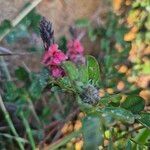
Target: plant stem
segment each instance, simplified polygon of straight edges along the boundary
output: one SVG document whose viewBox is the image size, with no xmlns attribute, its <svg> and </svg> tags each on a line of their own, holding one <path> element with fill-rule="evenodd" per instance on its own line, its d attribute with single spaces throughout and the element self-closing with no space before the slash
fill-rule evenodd
<svg viewBox="0 0 150 150">
<path fill-rule="evenodd" d="M 9 125 L 12 132 L 16 138 L 18 145 L 19 146 L 21 150 L 24 150 L 24 146 L 18 138 L 19 138 L 19 136 L 14 126 L 9 114 L 5 107 L 5 106 L 2 99 L 1 94 L 0 96 L 0 106 L 4 114 L 6 120 L 8 124 Z"/>
<path fill-rule="evenodd" d="M 11 81 L 11 77 L 6 64 L 3 57 L 1 55 L 0 58 L 1 63 L 4 73 L 5 74 L 8 81 Z"/>
<path fill-rule="evenodd" d="M 60 109 L 61 113 L 64 114 L 64 109 L 61 101 L 59 96 L 57 92 L 54 92 L 54 95 L 56 99 Z"/>
<path fill-rule="evenodd" d="M 18 141 L 18 140 L 23 143 L 29 143 L 27 140 L 20 137 L 16 137 L 8 134 L 0 133 L 0 136 L 4 136 L 4 137 Z"/>
<path fill-rule="evenodd" d="M 130 131 L 122 135 L 116 139 L 114 140 L 116 141 L 120 139 L 124 138 L 130 134 L 135 131 L 137 131 L 145 127 L 141 126 L 138 126 L 140 127 L 137 127 Z"/>
<path fill-rule="evenodd" d="M 20 114 L 23 120 L 24 126 L 25 126 L 28 137 L 33 150 L 35 150 L 36 146 L 35 147 L 35 142 L 33 137 L 31 129 L 28 122 L 24 116 L 23 112 L 21 110 Z"/>
<path fill-rule="evenodd" d="M 40 126 L 42 126 L 42 123 L 41 123 L 39 118 L 36 112 L 33 104 L 30 98 L 28 97 L 27 96 L 27 100 L 29 104 L 29 107 L 34 117 L 39 125 Z"/>
<path fill-rule="evenodd" d="M 55 150 L 59 148 L 61 146 L 65 144 L 70 140 L 73 138 L 78 136 L 81 132 L 81 130 L 77 130 L 79 131 L 72 132 L 72 133 L 57 141 L 52 144 L 51 145 L 46 147 L 46 148 L 43 149 L 45 150 Z"/>
</svg>

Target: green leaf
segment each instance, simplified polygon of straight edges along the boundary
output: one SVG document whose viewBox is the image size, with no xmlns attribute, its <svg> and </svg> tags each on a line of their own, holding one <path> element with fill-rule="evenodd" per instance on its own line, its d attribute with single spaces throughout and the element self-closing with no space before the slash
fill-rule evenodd
<svg viewBox="0 0 150 150">
<path fill-rule="evenodd" d="M 132 150 L 132 145 L 130 140 L 128 140 L 126 144 L 125 150 Z"/>
<path fill-rule="evenodd" d="M 111 103 L 111 102 L 119 105 L 122 97 L 121 94 L 117 94 L 115 95 L 108 96 L 106 97 L 102 97 L 99 102 L 99 104 L 105 105 L 106 106 Z"/>
<path fill-rule="evenodd" d="M 145 62 L 143 65 L 142 63 L 142 67 L 140 68 L 142 68 L 141 73 L 144 74 L 150 74 L 150 61 Z"/>
<path fill-rule="evenodd" d="M 138 113 L 143 110 L 145 105 L 144 102 L 144 101 L 141 97 L 132 95 L 130 97 L 129 95 L 121 105 L 121 107 L 125 108 L 125 109 L 129 110 L 133 113 Z"/>
<path fill-rule="evenodd" d="M 76 20 L 75 25 L 77 25 L 75 26 L 79 28 L 86 27 L 89 25 L 89 20 L 86 18 L 82 18 L 84 19 L 80 19 Z"/>
<path fill-rule="evenodd" d="M 22 67 L 19 67 L 15 70 L 15 74 L 18 79 L 25 81 L 28 79 L 29 79 L 29 75 L 27 71 Z"/>
<path fill-rule="evenodd" d="M 77 80 L 79 76 L 78 70 L 75 65 L 74 63 L 73 65 L 73 63 L 69 61 L 65 61 L 63 64 L 63 66 L 65 70 L 65 71 L 71 80 Z"/>
<path fill-rule="evenodd" d="M 7 82 L 6 82 L 4 86 L 6 87 L 4 87 L 5 89 L 5 95 L 4 95 L 6 100 L 10 101 L 14 101 L 18 96 L 17 88 L 15 84 L 13 82 L 9 81 Z"/>
<path fill-rule="evenodd" d="M 82 111 L 87 113 L 91 112 L 94 108 L 93 106 L 87 103 L 84 103 L 78 95 L 77 97 L 77 101 L 79 106 Z"/>
<path fill-rule="evenodd" d="M 66 75 L 65 77 L 58 79 L 58 83 L 60 83 L 58 85 L 63 89 L 67 88 L 71 88 L 71 83 L 68 77 Z"/>
<path fill-rule="evenodd" d="M 47 69 L 43 69 L 41 73 L 36 76 L 33 80 L 31 85 L 29 89 L 30 93 L 32 97 L 37 99 L 40 98 L 42 92 L 45 87 L 46 87 L 48 78 L 49 78 L 49 73 Z"/>
<path fill-rule="evenodd" d="M 140 117 L 138 120 L 140 123 L 149 129 L 150 129 L 150 113 L 142 113 L 141 112 Z"/>
<path fill-rule="evenodd" d="M 97 61 L 93 56 L 89 55 L 86 57 L 86 61 L 88 70 L 89 79 L 90 79 L 96 84 L 100 82 L 100 70 L 99 65 Z"/>
<path fill-rule="evenodd" d="M 103 136 L 101 128 L 101 124 L 100 119 L 99 117 L 91 116 L 87 116 L 89 117 L 85 117 L 83 120 L 83 124 L 82 128 L 84 143 L 84 149 L 87 150 L 97 150 L 99 145 L 101 144 L 103 140 Z"/>
<path fill-rule="evenodd" d="M 87 67 L 86 67 L 82 65 L 80 66 L 79 67 L 79 81 L 83 82 L 84 83 L 88 83 L 89 78 L 88 74 L 88 70 Z"/>
<path fill-rule="evenodd" d="M 147 141 L 150 137 L 150 130 L 145 128 L 143 129 L 140 130 L 140 131 L 133 140 L 134 141 L 140 145 L 143 145 L 147 143 Z M 134 144 L 132 150 L 136 150 L 136 144 Z"/>
<path fill-rule="evenodd" d="M 96 40 L 97 37 L 96 32 L 92 27 L 89 27 L 88 31 L 88 35 L 90 39 L 92 42 Z"/>
<path fill-rule="evenodd" d="M 131 124 L 134 123 L 135 118 L 134 117 L 134 116 L 131 112 L 126 110 L 127 109 L 116 107 L 107 107 L 102 109 L 103 115 L 101 116 L 109 115 L 113 118 L 117 120 Z"/>
<path fill-rule="evenodd" d="M 6 30 L 11 28 L 11 22 L 9 20 L 5 20 L 1 23 L 0 28 L 0 35 L 4 33 Z"/>
</svg>

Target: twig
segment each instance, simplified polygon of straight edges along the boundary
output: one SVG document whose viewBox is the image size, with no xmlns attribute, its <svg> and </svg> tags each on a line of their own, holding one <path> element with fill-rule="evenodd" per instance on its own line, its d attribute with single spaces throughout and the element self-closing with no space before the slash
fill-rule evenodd
<svg viewBox="0 0 150 150">
<path fill-rule="evenodd" d="M 59 128 L 59 126 L 62 122 L 59 121 L 54 121 L 54 122 L 52 122 L 51 124 L 45 127 L 44 129 L 46 133 L 49 132 L 47 135 L 44 137 L 44 139 L 40 142 L 39 146 L 41 148 L 43 147 L 44 143 L 49 139 L 49 140 L 52 134 L 56 132 L 58 127 Z M 50 132 L 49 131 L 50 131 Z"/>
<path fill-rule="evenodd" d="M 51 124 L 46 126 L 46 127 L 43 128 L 46 130 L 50 130 L 56 126 L 60 123 L 62 122 L 55 120 L 57 121 L 52 122 Z"/>
<path fill-rule="evenodd" d="M 58 148 L 66 143 L 71 139 L 78 136 L 81 132 L 81 130 L 80 130 L 73 132 L 70 134 L 59 140 L 55 142 L 49 146 L 48 145 L 45 149 L 44 147 L 44 150 L 54 150 L 58 149 Z"/>
<path fill-rule="evenodd" d="M 15 53 L 0 53 L 0 56 L 8 56 L 21 55 L 33 55 L 38 53 L 36 52 L 24 52 L 18 53 L 19 52 Z"/>
<path fill-rule="evenodd" d="M 75 111 L 68 115 L 64 122 L 67 122 L 73 119 L 79 111 L 79 109 L 78 107 Z M 64 124 L 63 124 L 58 128 L 60 129 L 55 136 L 52 141 L 53 142 L 60 138 L 62 134 L 61 130 Z"/>
<path fill-rule="evenodd" d="M 19 146 L 21 150 L 24 150 L 24 147 L 20 140 L 18 140 L 19 136 L 14 126 L 9 114 L 5 107 L 5 106 L 2 99 L 1 94 L 0 96 L 0 106 L 2 110 L 2 111 L 4 114 L 6 120 L 8 124 L 9 125 L 12 132 L 17 139 L 18 146 Z"/>
<path fill-rule="evenodd" d="M 12 52 L 8 49 L 0 46 L 0 52 L 3 52 L 8 54 L 12 54 Z"/>
<path fill-rule="evenodd" d="M 0 35 L 0 40 L 1 42 L 3 38 L 7 35 L 8 35 L 8 34 L 11 30 L 13 27 L 14 27 L 19 24 L 20 21 L 34 8 L 43 0 L 35 0 L 33 1 L 32 1 L 30 5 L 23 10 L 14 20 L 13 19 L 11 23 L 12 27 L 11 29 L 10 29 L 5 30 L 1 36 Z"/>
<path fill-rule="evenodd" d="M 39 125 L 40 126 L 42 126 L 42 123 L 41 123 L 39 118 L 36 112 L 33 104 L 31 100 L 29 99 L 31 98 L 27 98 L 27 100 L 29 104 L 30 109 L 34 117 Z"/>
<path fill-rule="evenodd" d="M 43 143 L 47 143 L 45 142 L 51 138 L 51 134 L 52 136 L 57 130 L 57 128 L 53 128 L 55 129 L 52 129 L 44 139 L 45 140 L 42 140 L 41 144 L 40 142 L 40 147 L 41 147 L 45 144 Z"/>
<path fill-rule="evenodd" d="M 22 63 L 24 67 L 28 73 L 31 73 L 31 71 L 25 63 L 24 60 Z"/>
<path fill-rule="evenodd" d="M 116 139 L 114 140 L 116 141 L 120 139 L 124 138 L 130 134 L 135 131 L 137 131 L 145 127 L 141 126 L 139 126 L 130 131 L 122 135 Z"/>
<path fill-rule="evenodd" d="M 64 113 L 64 109 L 61 101 L 59 96 L 57 92 L 54 92 L 54 95 L 56 99 L 60 109 L 61 113 L 65 114 Z"/>
<path fill-rule="evenodd" d="M 42 147 L 42 146 L 49 138 L 50 140 L 50 136 L 59 129 L 63 126 L 62 122 L 58 121 L 55 121 L 53 122 L 48 126 L 44 129 L 47 130 L 51 130 L 46 136 L 40 144 L 39 148 L 40 147 Z M 56 133 L 56 135 L 57 135 L 57 134 Z M 53 143 L 53 140 L 52 141 Z"/>
</svg>

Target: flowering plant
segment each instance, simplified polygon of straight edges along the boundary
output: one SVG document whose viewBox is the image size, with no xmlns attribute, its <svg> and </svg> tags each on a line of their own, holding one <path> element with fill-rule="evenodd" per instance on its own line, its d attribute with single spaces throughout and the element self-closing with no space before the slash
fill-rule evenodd
<svg viewBox="0 0 150 150">
<path fill-rule="evenodd" d="M 146 150 L 149 145 L 148 141 L 150 124 L 150 115 L 147 110 L 143 99 L 138 94 L 140 89 L 124 91 L 122 88 L 115 92 L 111 89 L 106 87 L 114 85 L 115 78 L 120 79 L 119 75 L 116 72 L 115 68 L 111 68 L 116 62 L 116 53 L 112 46 L 117 47 L 120 54 L 118 58 L 122 61 L 120 50 L 122 51 L 122 46 L 128 46 L 122 40 L 119 33 L 122 32 L 123 28 L 117 26 L 113 17 L 107 27 L 109 28 L 101 28 L 102 32 L 96 32 L 97 36 L 89 26 L 88 29 L 92 40 L 99 37 L 99 33 L 103 33 L 104 38 L 101 38 L 102 57 L 94 57 L 90 55 L 84 55 L 84 48 L 79 39 L 76 38 L 70 39 L 66 45 L 67 51 L 62 51 L 64 50 L 54 39 L 54 32 L 52 28 L 52 24 L 43 18 L 40 23 L 40 32 L 44 47 L 44 51 L 41 59 L 42 69 L 37 73 L 31 71 L 26 67 L 18 67 L 15 72 L 16 77 L 22 84 L 18 85 L 10 80 L 4 83 L 5 87 L 2 96 L 8 103 L 3 104 L 1 97 L 0 98 L 0 104 L 2 109 L 0 117 L 0 129 L 4 133 L 0 133 L 2 140 L 9 137 L 15 141 L 21 149 L 36 149 L 37 143 L 40 141 L 38 145 L 42 150 L 44 148 L 52 150 L 57 149 L 75 149 L 72 147 L 70 148 L 70 143 L 74 144 L 76 150 L 81 150 L 83 147 L 85 150 L 110 149 L 134 149 L 138 147 Z M 12 131 L 13 136 L 5 134 L 7 129 Z M 123 73 L 127 71 L 121 67 L 118 69 Z M 119 43 L 123 45 L 114 44 L 116 38 Z M 101 66 L 99 61 L 105 62 Z M 6 125 L 7 121 L 10 129 Z M 15 104 L 19 105 L 18 109 Z M 64 148 L 65 144 L 68 148 Z"/>
<path fill-rule="evenodd" d="M 83 53 L 84 49 L 82 45 L 78 39 L 74 39 L 68 42 L 67 47 L 67 51 L 65 55 L 60 49 L 59 51 L 57 43 L 50 39 L 55 37 L 48 39 L 54 42 L 48 46 L 45 50 L 42 62 L 43 62 L 46 67 L 50 70 L 51 77 L 49 82 L 53 88 L 55 86 L 61 88 L 59 89 L 68 93 L 72 93 L 75 97 L 76 102 L 80 109 L 82 111 L 88 115 L 81 121 L 83 125 L 79 133 L 82 133 L 84 141 L 84 149 L 98 149 L 98 146 L 102 144 L 104 139 L 104 134 L 106 130 L 104 129 L 112 128 L 119 121 L 128 124 L 132 124 L 136 122 L 140 122 L 144 127 L 149 128 L 148 124 L 145 120 L 146 116 L 150 116 L 148 113 L 144 112 L 144 108 L 145 104 L 142 98 L 134 94 L 134 91 L 125 93 L 123 97 L 121 93 L 117 93 L 110 96 L 103 97 L 99 96 L 102 94 L 97 90 L 101 88 L 101 80 L 102 82 L 99 65 L 97 61 L 94 57 L 89 55 L 84 57 Z M 41 25 L 41 35 L 45 29 Z M 127 142 L 131 145 L 131 141 L 135 141 L 129 139 Z M 44 43 L 45 43 L 45 39 L 42 38 Z M 48 24 L 46 20 L 44 21 Z M 92 136 L 92 141 L 90 140 Z"/>
</svg>

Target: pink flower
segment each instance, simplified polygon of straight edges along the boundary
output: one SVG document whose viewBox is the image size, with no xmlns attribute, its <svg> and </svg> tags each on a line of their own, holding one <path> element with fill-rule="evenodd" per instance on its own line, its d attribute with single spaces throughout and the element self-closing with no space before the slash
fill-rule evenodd
<svg viewBox="0 0 150 150">
<path fill-rule="evenodd" d="M 61 62 L 67 59 L 67 56 L 62 52 L 58 49 L 58 45 L 56 44 L 52 44 L 54 45 L 51 45 L 49 49 L 47 50 L 49 51 L 46 51 L 43 57 L 43 62 L 42 60 L 43 64 L 45 64 L 47 66 L 52 65 L 56 65 L 61 64 Z"/>
<path fill-rule="evenodd" d="M 49 47 L 48 51 L 46 51 L 43 57 L 42 63 L 46 65 L 45 66 L 49 67 L 51 70 L 51 72 L 52 76 L 57 78 L 58 77 L 62 76 L 64 73 L 63 74 L 63 70 L 60 65 L 60 64 L 67 59 L 67 57 L 63 52 L 58 49 L 58 45 L 57 44 L 53 44 Z"/>
<path fill-rule="evenodd" d="M 57 78 L 61 77 L 65 75 L 64 71 L 61 67 L 57 66 L 53 66 L 51 67 L 52 71 L 52 76 L 56 78 Z"/>
<path fill-rule="evenodd" d="M 78 39 L 74 39 L 76 40 L 69 41 L 67 45 L 68 50 L 67 53 L 68 58 L 75 63 L 84 63 L 85 61 L 85 57 L 84 59 L 83 53 L 84 49 L 82 45 Z"/>
<path fill-rule="evenodd" d="M 78 39 L 74 39 L 76 40 L 69 41 L 67 45 L 67 47 L 70 52 L 77 53 L 83 53 L 84 49 L 82 45 Z"/>
</svg>

